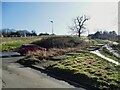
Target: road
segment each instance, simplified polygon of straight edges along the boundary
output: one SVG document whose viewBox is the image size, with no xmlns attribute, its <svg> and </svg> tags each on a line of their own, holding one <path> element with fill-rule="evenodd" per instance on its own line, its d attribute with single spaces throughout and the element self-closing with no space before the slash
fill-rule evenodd
<svg viewBox="0 0 120 90">
<path fill-rule="evenodd" d="M 28 67 L 25 67 L 15 62 L 21 58 L 24 58 L 20 56 L 16 56 L 18 57 L 8 57 L 2 58 L 2 83 L 3 88 L 75 88 L 75 86 L 71 85 L 68 83 L 62 80 L 59 80 L 52 77 L 47 74 L 33 69 Z M 87 89 L 81 88 L 79 89 L 81 90 L 85 90 Z"/>
</svg>

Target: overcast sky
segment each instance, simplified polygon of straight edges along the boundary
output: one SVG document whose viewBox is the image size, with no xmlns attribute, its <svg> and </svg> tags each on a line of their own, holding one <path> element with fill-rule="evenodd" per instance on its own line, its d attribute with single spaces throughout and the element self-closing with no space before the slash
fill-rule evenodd
<svg viewBox="0 0 120 90">
<path fill-rule="evenodd" d="M 116 2 L 82 2 L 76 3 L 78 2 L 73 3 L 67 2 L 35 2 L 37 3 L 33 2 L 2 2 L 2 28 L 6 28 L 23 29 L 32 30 L 36 30 L 37 33 L 44 32 L 52 33 L 51 32 L 51 25 L 50 20 L 52 20 L 54 21 L 53 25 L 54 27 L 54 32 L 57 34 L 63 35 L 70 34 L 69 31 L 68 26 L 70 26 L 72 22 L 72 19 L 76 17 L 77 16 L 81 16 L 84 14 L 85 14 L 91 18 L 90 20 L 86 22 L 86 26 L 89 30 L 90 33 L 93 33 L 97 31 L 98 30 L 105 30 L 109 31 L 114 30 L 117 32 L 118 32 L 118 3 Z M 87 33 L 88 32 L 84 33 L 87 34 Z"/>
</svg>

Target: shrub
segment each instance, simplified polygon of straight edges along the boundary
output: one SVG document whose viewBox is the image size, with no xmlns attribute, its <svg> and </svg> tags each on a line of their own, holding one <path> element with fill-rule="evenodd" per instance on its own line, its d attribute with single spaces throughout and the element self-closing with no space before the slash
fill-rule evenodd
<svg viewBox="0 0 120 90">
<path fill-rule="evenodd" d="M 29 59 L 39 59 L 37 60 L 49 59 L 53 57 L 65 54 L 65 53 L 73 51 L 77 49 L 78 48 L 67 48 L 63 49 L 53 48 L 48 51 L 39 51 L 33 52 L 35 51 L 29 51 L 26 55 L 25 57 Z"/>
<path fill-rule="evenodd" d="M 83 46 L 81 47 L 85 46 L 83 47 L 87 46 L 87 43 L 79 38 L 77 37 L 62 36 L 61 36 L 56 36 L 52 37 L 44 38 L 41 40 L 39 40 L 32 43 L 33 44 L 35 44 L 45 48 L 64 48 L 75 47 L 79 45 Z"/>
</svg>

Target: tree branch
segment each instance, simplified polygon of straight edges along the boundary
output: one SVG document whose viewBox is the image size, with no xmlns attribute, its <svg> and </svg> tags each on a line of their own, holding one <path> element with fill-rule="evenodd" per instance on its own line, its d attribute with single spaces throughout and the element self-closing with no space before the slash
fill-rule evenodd
<svg viewBox="0 0 120 90">
<path fill-rule="evenodd" d="M 78 17 L 80 16 L 75 17 L 77 18 L 73 20 L 73 27 L 70 27 L 70 28 L 73 32 L 77 32 L 79 35 L 79 37 L 81 33 L 83 33 L 86 28 L 84 24 L 86 21 L 90 19 L 91 18 L 89 18 L 84 15 L 85 16 Z"/>
</svg>

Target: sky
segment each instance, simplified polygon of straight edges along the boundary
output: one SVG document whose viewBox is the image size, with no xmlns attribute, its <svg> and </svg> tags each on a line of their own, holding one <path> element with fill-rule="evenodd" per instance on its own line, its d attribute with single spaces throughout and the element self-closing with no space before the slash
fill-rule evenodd
<svg viewBox="0 0 120 90">
<path fill-rule="evenodd" d="M 72 21 L 75 17 L 84 15 L 84 14 L 90 17 L 90 20 L 85 23 L 87 28 L 89 29 L 89 33 L 94 33 L 98 30 L 105 30 L 109 31 L 114 30 L 118 33 L 118 3 L 116 2 L 2 2 L 2 28 L 11 28 L 19 30 L 21 29 L 24 30 L 28 30 L 30 31 L 35 30 L 38 34 L 41 33 L 51 33 L 52 29 L 52 25 L 50 21 L 53 20 L 53 29 L 55 34 L 61 35 L 65 35 L 72 34 L 68 31 L 70 31 L 68 27 L 72 25 Z M 87 31 L 86 33 L 83 34 L 87 34 Z"/>
<path fill-rule="evenodd" d="M 0 0 L 3 2 L 119 2 L 119 0 Z"/>
</svg>

